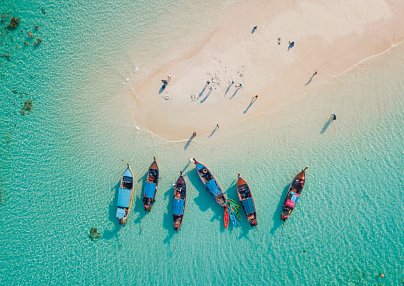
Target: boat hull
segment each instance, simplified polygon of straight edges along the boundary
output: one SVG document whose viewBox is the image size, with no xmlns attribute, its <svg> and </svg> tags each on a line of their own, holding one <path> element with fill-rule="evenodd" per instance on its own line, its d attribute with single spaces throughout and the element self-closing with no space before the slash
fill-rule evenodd
<svg viewBox="0 0 404 286">
<path fill-rule="evenodd" d="M 285 199 L 284 204 L 282 209 L 281 218 L 282 221 L 286 221 L 291 215 L 300 196 L 304 186 L 306 177 L 305 176 L 306 167 L 305 169 L 304 169 L 295 176 L 292 182 L 289 187 L 288 192 Z"/>
<path fill-rule="evenodd" d="M 174 187 L 173 208 L 173 225 L 174 229 L 178 231 L 181 228 L 184 215 L 185 211 L 186 199 L 186 184 L 181 172 L 181 174 L 179 178 L 178 178 L 176 183 Z"/>
<path fill-rule="evenodd" d="M 223 220 L 224 226 L 227 230 L 229 223 L 229 212 L 228 208 L 224 208 L 224 216 Z"/>
<path fill-rule="evenodd" d="M 227 200 L 220 186 L 217 181 L 213 176 L 212 174 L 206 166 L 193 159 L 195 163 L 198 176 L 203 184 L 204 184 L 206 191 L 208 191 L 215 200 L 218 205 L 224 208 L 228 207 L 227 206 Z"/>
<path fill-rule="evenodd" d="M 129 165 L 128 165 L 126 170 L 125 170 L 120 182 L 120 186 L 118 190 L 117 207 L 117 217 L 120 224 L 126 224 L 129 215 L 131 211 L 133 202 L 134 190 L 133 173 Z"/>
<path fill-rule="evenodd" d="M 154 160 L 150 166 L 148 172 L 144 187 L 143 202 L 145 211 L 149 212 L 151 211 L 154 204 L 158 188 L 159 176 L 159 169 L 155 157 Z"/>
<path fill-rule="evenodd" d="M 256 211 L 254 199 L 251 191 L 248 185 L 245 180 L 243 180 L 238 174 L 238 178 L 236 186 L 237 186 L 237 191 L 238 197 L 242 206 L 247 219 L 252 227 L 257 226 L 258 224 Z"/>
</svg>

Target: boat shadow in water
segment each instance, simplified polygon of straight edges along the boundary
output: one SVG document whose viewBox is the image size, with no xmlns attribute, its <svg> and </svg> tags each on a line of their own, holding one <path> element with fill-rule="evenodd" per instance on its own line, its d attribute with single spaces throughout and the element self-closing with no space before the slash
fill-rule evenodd
<svg viewBox="0 0 404 286">
<path fill-rule="evenodd" d="M 120 185 L 120 181 L 118 181 L 115 186 L 110 191 L 114 191 L 114 195 L 109 205 L 108 211 L 108 215 L 109 219 L 113 224 L 113 228 L 109 230 L 109 229 L 105 230 L 103 233 L 102 238 L 106 240 L 110 240 L 114 238 L 118 238 L 118 233 L 121 228 L 121 225 L 120 225 L 116 216 L 117 207 L 116 207 L 118 192 Z"/>
<path fill-rule="evenodd" d="M 279 203 L 273 215 L 273 219 L 272 217 L 273 222 L 273 226 L 271 230 L 270 229 L 270 234 L 274 235 L 273 234 L 278 230 L 280 226 L 282 226 L 284 222 L 281 219 L 281 215 L 283 206 L 290 184 L 287 184 L 284 188 L 281 194 Z"/>
<path fill-rule="evenodd" d="M 163 241 L 164 243 L 169 244 L 173 236 L 176 232 L 174 229 L 173 224 L 172 207 L 173 209 L 173 187 L 170 187 L 164 194 L 164 198 L 166 202 L 167 197 L 168 199 L 167 208 L 165 213 L 164 214 L 163 223 L 163 227 L 167 229 L 167 235 L 165 239 Z M 181 231 L 181 230 L 182 229 L 178 230 Z M 185 218 L 185 213 L 184 216 Z"/>
<path fill-rule="evenodd" d="M 136 218 L 134 222 L 136 224 L 140 224 L 142 220 L 145 216 L 146 215 L 146 211 L 144 210 L 143 201 L 143 197 L 144 181 L 145 181 L 148 174 L 147 170 L 142 177 L 141 177 L 137 180 L 137 184 L 142 185 L 139 192 L 135 192 L 135 196 L 133 206 L 133 214 L 137 214 Z M 142 229 L 141 225 L 140 228 L 140 234 L 142 230 Z"/>
<path fill-rule="evenodd" d="M 242 207 L 237 194 L 236 180 L 233 180 L 232 182 L 227 189 L 225 193 L 228 199 L 232 199 L 240 205 L 239 211 L 240 215 L 240 220 L 238 221 L 239 225 L 235 228 L 231 222 L 229 222 L 229 229 L 230 231 L 241 228 L 241 232 L 239 232 L 238 240 L 244 238 L 250 241 L 249 232 L 254 228 L 250 226 L 250 225 L 245 215 L 244 210 Z M 224 227 L 223 228 L 223 230 L 227 230 Z"/>
<path fill-rule="evenodd" d="M 198 196 L 194 198 L 194 202 L 199 208 L 203 212 L 207 212 L 210 208 L 213 210 L 214 214 L 211 219 L 213 222 L 216 218 L 220 221 L 222 220 L 223 210 L 215 201 L 215 200 L 205 189 L 205 187 L 200 180 L 196 172 L 197 171 L 193 169 L 189 171 L 184 175 L 188 178 L 188 180 L 197 191 Z"/>
</svg>

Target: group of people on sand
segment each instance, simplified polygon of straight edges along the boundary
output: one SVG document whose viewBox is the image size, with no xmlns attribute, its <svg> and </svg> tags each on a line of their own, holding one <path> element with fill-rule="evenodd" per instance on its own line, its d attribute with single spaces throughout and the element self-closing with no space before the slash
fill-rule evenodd
<svg viewBox="0 0 404 286">
<path fill-rule="evenodd" d="M 202 92 L 201 91 L 202 94 L 204 90 L 208 88 L 210 94 L 215 86 L 220 84 L 218 80 L 215 77 L 211 76 L 206 82 Z M 236 84 L 234 80 L 232 80 L 229 84 L 226 93 L 230 90 L 230 88 L 234 85 L 237 90 L 236 91 L 243 87 L 242 83 Z M 171 81 L 171 76 L 167 74 L 167 78 L 162 80 L 163 85 L 162 87 L 163 91 Z M 248 110 L 250 106 L 254 103 L 255 103 L 258 98 L 258 95 L 256 95 L 252 97 L 249 107 L 246 109 Z M 289 41 L 288 46 L 288 50 L 292 49 L 294 47 L 295 43 L 294 41 Z M 251 33 L 255 33 L 257 31 L 258 27 L 259 26 L 254 26 L 251 31 Z M 197 135 L 198 134 L 194 131 L 190 139 L 190 140 L 194 139 Z M 336 115 L 332 114 L 330 118 L 332 122 L 333 121 L 336 120 Z M 217 124 L 214 129 L 212 133 L 212 134 L 219 129 L 219 124 Z M 315 71 L 311 77 L 309 81 L 310 82 L 313 77 L 317 75 L 317 71 Z M 278 37 L 278 45 L 282 44 L 281 43 L 281 39 L 282 38 Z M 196 98 L 194 94 L 191 97 L 192 101 L 195 101 Z"/>
</svg>

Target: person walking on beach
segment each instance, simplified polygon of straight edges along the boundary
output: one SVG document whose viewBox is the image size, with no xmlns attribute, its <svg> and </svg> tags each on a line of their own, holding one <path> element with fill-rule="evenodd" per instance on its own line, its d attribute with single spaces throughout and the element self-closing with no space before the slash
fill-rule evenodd
<svg viewBox="0 0 404 286">
<path fill-rule="evenodd" d="M 219 128 L 219 124 L 217 124 L 215 128 L 215 130 L 218 130 Z"/>
<path fill-rule="evenodd" d="M 167 79 L 163 79 L 162 81 L 163 83 L 163 88 L 165 88 L 171 80 L 171 76 L 169 75 L 168 74 Z"/>
<path fill-rule="evenodd" d="M 193 131 L 192 138 L 195 138 L 197 134 L 198 133 L 194 132 Z"/>
<path fill-rule="evenodd" d="M 259 27 L 255 26 L 254 26 L 251 32 L 252 33 L 254 33 L 257 29 Z"/>
</svg>

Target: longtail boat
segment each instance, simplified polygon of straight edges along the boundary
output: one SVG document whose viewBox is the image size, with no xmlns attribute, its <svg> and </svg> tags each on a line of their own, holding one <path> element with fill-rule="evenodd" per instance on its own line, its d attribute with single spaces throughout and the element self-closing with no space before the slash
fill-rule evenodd
<svg viewBox="0 0 404 286">
<path fill-rule="evenodd" d="M 247 218 L 251 226 L 257 226 L 258 222 L 257 223 L 257 218 L 255 205 L 251 190 L 250 189 L 247 183 L 241 178 L 240 174 L 238 174 L 237 187 L 237 193 Z"/>
<path fill-rule="evenodd" d="M 305 167 L 303 170 L 296 175 L 289 187 L 288 192 L 285 199 L 283 208 L 282 209 L 281 220 L 285 221 L 289 218 L 292 213 L 299 198 L 303 189 L 305 182 L 305 171 L 306 171 L 308 167 Z"/>
<path fill-rule="evenodd" d="M 180 175 L 174 187 L 174 191 L 173 212 L 173 222 L 174 228 L 175 230 L 179 230 L 181 226 L 184 214 L 186 202 L 186 184 L 181 172 L 180 171 Z"/>
<path fill-rule="evenodd" d="M 216 202 L 223 208 L 227 207 L 227 201 L 219 185 L 216 180 L 206 166 L 202 164 L 194 159 L 193 159 L 195 164 L 197 173 L 200 179 L 205 186 L 206 190 L 214 197 Z"/>
<path fill-rule="evenodd" d="M 224 226 L 227 230 L 229 223 L 229 210 L 227 206 L 225 209 L 224 207 L 224 216 L 223 220 L 224 224 Z"/>
<path fill-rule="evenodd" d="M 117 207 L 116 217 L 118 218 L 120 224 L 125 224 L 132 207 L 132 203 L 134 191 L 133 172 L 128 164 L 127 167 L 123 174 L 122 178 L 120 182 L 120 186 L 118 190 Z"/>
<path fill-rule="evenodd" d="M 148 172 L 147 177 L 145 182 L 143 200 L 144 206 L 144 210 L 147 211 L 151 211 L 152 207 L 154 204 L 158 186 L 159 174 L 159 170 L 155 156 L 154 158 L 153 156 L 154 160 L 150 166 Z"/>
</svg>

